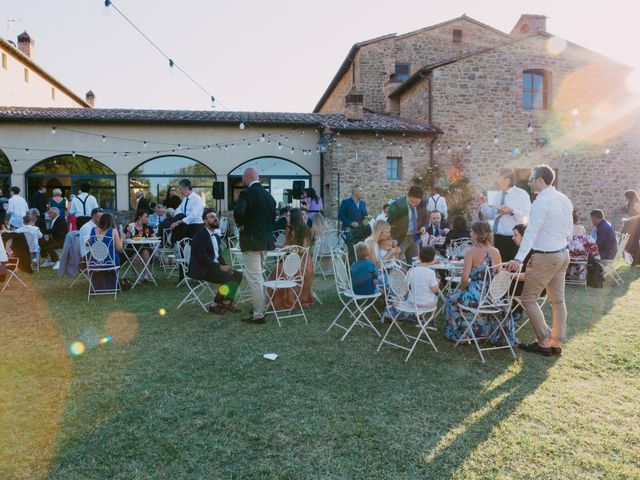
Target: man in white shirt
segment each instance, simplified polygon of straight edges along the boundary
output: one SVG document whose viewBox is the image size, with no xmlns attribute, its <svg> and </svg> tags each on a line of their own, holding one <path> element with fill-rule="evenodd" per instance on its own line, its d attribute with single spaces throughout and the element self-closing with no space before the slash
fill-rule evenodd
<svg viewBox="0 0 640 480">
<path fill-rule="evenodd" d="M 20 187 L 14 186 L 11 189 L 12 194 L 7 204 L 6 213 L 10 214 L 9 225 L 15 229 L 23 226 L 23 218 L 27 213 L 29 209 L 28 205 L 25 199 L 19 195 L 20 191 Z"/>
<path fill-rule="evenodd" d="M 495 186 L 500 192 L 500 199 L 490 199 L 497 204 L 488 205 L 486 196 L 480 195 L 481 204 L 480 211 L 485 218 L 494 220 L 493 225 L 494 245 L 500 252 L 503 262 L 513 260 L 518 249 L 513 240 L 513 229 L 516 225 L 526 223 L 531 209 L 530 195 L 524 190 L 515 186 L 516 182 L 516 175 L 514 169 L 504 168 L 499 171 L 495 181 Z"/>
<path fill-rule="evenodd" d="M 427 202 L 427 212 L 432 212 L 436 210 L 440 212 L 443 220 L 448 220 L 448 209 L 446 199 L 439 193 L 437 192 L 432 194 L 429 198 Z"/>
<path fill-rule="evenodd" d="M 531 208 L 529 223 L 516 256 L 506 267 L 514 272 L 524 260 L 528 253 L 532 253 L 527 265 L 521 301 L 529 317 L 537 337 L 537 341 L 527 345 L 519 345 L 523 350 L 540 354 L 544 356 L 561 355 L 561 343 L 566 337 L 566 324 L 567 312 L 564 300 L 565 277 L 569 259 L 567 240 L 573 229 L 572 213 L 573 207 L 570 200 L 552 186 L 555 176 L 554 172 L 548 165 L 540 165 L 533 168 L 529 180 L 529 185 L 533 192 L 538 194 Z M 537 300 L 545 288 L 552 311 L 552 329 L 547 326 L 543 313 L 538 304 Z"/>
<path fill-rule="evenodd" d="M 183 197 L 181 204 L 175 211 L 176 217 L 181 216 L 171 226 L 173 231 L 172 236 L 172 242 L 188 237 L 193 239 L 193 236 L 203 225 L 202 215 L 204 210 L 204 202 L 198 195 L 193 192 L 191 182 L 187 179 L 181 179 L 178 185 L 178 188 Z"/>
<path fill-rule="evenodd" d="M 91 232 L 92 228 L 96 227 L 101 217 L 103 212 L 103 208 L 94 208 L 91 212 L 91 216 L 90 220 L 86 223 L 79 229 L 80 241 L 80 246 L 81 256 L 85 257 L 89 250 L 89 246 L 87 245 Z"/>
<path fill-rule="evenodd" d="M 79 229 L 90 220 L 90 212 L 99 207 L 98 203 L 95 197 L 89 194 L 90 190 L 90 186 L 88 183 L 84 183 L 79 186 L 80 193 L 73 197 L 69 211 L 71 215 L 76 216 L 76 227 Z"/>
</svg>

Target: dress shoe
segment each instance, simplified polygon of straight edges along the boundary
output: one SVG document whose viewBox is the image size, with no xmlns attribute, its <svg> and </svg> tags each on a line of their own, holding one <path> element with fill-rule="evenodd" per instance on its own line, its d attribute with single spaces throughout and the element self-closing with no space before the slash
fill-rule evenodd
<svg viewBox="0 0 640 480">
<path fill-rule="evenodd" d="M 54 270 L 58 270 L 60 266 L 60 262 L 58 261 L 53 265 L 52 269 Z"/>
<path fill-rule="evenodd" d="M 222 303 L 224 304 L 221 305 L 223 309 L 232 313 L 235 313 L 239 311 L 231 304 L 232 303 L 226 304 Z"/>
<path fill-rule="evenodd" d="M 209 313 L 212 313 L 220 315 L 224 315 L 225 312 L 221 305 L 213 304 L 211 304 L 208 309 Z"/>
<path fill-rule="evenodd" d="M 552 351 L 551 347 L 541 347 L 537 342 L 533 342 L 529 344 L 520 343 L 519 348 L 525 351 L 539 354 L 543 356 L 548 357 L 552 356 Z"/>
<path fill-rule="evenodd" d="M 245 323 L 260 324 L 264 324 L 266 323 L 266 319 L 263 315 L 262 317 L 256 318 L 250 317 L 242 319 L 240 320 Z"/>
<path fill-rule="evenodd" d="M 551 351 L 552 355 L 557 356 L 562 356 L 562 351 L 561 347 L 551 347 Z"/>
</svg>

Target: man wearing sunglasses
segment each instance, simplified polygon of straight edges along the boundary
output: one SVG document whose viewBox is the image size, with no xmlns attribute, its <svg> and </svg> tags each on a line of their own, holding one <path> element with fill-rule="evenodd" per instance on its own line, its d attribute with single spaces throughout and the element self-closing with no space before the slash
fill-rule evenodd
<svg viewBox="0 0 640 480">
<path fill-rule="evenodd" d="M 567 238 L 572 234 L 573 226 L 572 215 L 573 207 L 571 201 L 552 186 L 555 176 L 554 172 L 548 165 L 540 165 L 533 168 L 529 180 L 529 186 L 537 196 L 531 207 L 529 223 L 515 259 L 507 264 L 508 270 L 515 271 L 524 260 L 528 253 L 532 253 L 527 265 L 521 301 L 530 319 L 537 338 L 537 342 L 519 345 L 523 350 L 546 356 L 561 355 L 561 342 L 566 339 L 566 326 L 567 312 L 564 299 L 566 270 L 569 263 L 569 254 L 567 246 Z M 552 311 L 552 328 L 548 326 L 537 300 L 545 288 Z"/>
</svg>

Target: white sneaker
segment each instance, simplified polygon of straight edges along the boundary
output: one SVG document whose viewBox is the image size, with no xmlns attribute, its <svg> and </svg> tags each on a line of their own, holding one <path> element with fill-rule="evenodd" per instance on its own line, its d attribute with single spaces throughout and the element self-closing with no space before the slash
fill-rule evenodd
<svg viewBox="0 0 640 480">
<path fill-rule="evenodd" d="M 60 266 L 60 262 L 59 261 L 55 263 L 52 268 L 54 270 L 58 270 Z"/>
<path fill-rule="evenodd" d="M 45 261 L 45 262 L 41 264 L 41 267 L 49 267 L 54 265 L 54 262 L 48 261 L 49 260 Z"/>
</svg>

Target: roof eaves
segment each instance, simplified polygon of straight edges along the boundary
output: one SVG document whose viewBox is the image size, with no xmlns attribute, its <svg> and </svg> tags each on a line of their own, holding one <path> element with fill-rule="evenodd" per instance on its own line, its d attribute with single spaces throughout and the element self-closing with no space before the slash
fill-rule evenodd
<svg viewBox="0 0 640 480">
<path fill-rule="evenodd" d="M 19 60 L 54 84 L 62 91 L 86 108 L 93 108 L 86 101 L 76 94 L 37 64 L 26 55 L 8 41 L 1 37 L 0 38 L 0 45 L 7 49 L 19 59 Z"/>
<path fill-rule="evenodd" d="M 351 48 L 335 75 L 313 110 L 314 113 L 318 113 L 320 109 L 326 101 L 340 80 L 348 70 L 351 63 L 355 57 L 356 52 L 362 47 L 379 41 L 395 37 L 397 33 L 392 33 L 354 44 Z"/>
</svg>

